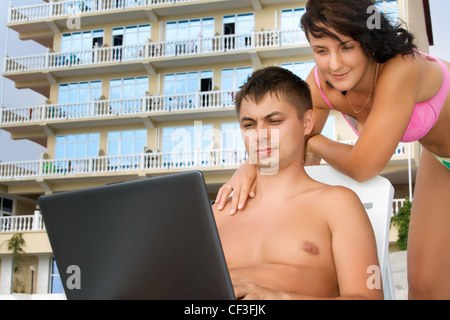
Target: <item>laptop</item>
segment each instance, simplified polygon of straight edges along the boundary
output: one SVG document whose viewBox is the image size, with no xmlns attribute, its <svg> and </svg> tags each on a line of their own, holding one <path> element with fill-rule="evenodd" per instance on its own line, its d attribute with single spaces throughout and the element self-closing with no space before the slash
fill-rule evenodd
<svg viewBox="0 0 450 320">
<path fill-rule="evenodd" d="M 43 196 L 39 197 L 39 204 L 67 299 L 125 300 L 235 300 L 234 293 L 202 173 L 198 170 L 157 177 Z"/>
</svg>

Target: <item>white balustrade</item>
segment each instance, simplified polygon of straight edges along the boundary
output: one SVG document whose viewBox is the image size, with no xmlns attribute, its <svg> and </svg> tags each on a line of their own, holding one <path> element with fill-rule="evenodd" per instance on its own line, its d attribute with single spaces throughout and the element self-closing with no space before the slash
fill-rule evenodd
<svg viewBox="0 0 450 320">
<path fill-rule="evenodd" d="M 38 177 L 67 177 L 73 175 L 105 174 L 135 172 L 143 170 L 166 170 L 184 168 L 193 168 L 222 167 L 239 166 L 246 158 L 246 153 L 245 149 L 209 149 L 181 152 L 145 153 L 126 155 L 90 157 L 78 159 L 42 159 L 34 161 L 8 162 L 0 162 L 0 179 L 14 180 L 35 179 Z"/>
<path fill-rule="evenodd" d="M 403 198 L 404 199 L 394 199 L 393 202 L 393 215 L 397 214 L 402 207 L 404 203 L 407 200 Z"/>
<path fill-rule="evenodd" d="M 97 65 L 127 61 L 164 58 L 178 56 L 187 56 L 203 54 L 233 52 L 234 51 L 245 51 L 252 47 L 256 49 L 307 44 L 306 38 L 302 29 L 299 28 L 294 30 L 281 30 L 254 32 L 248 34 L 215 36 L 208 38 L 199 37 L 195 39 L 179 41 L 155 42 L 148 42 L 144 44 L 136 45 L 118 46 L 95 48 L 87 50 L 81 50 L 66 52 L 50 52 L 31 56 L 5 57 L 4 68 L 4 73 L 10 73 L 64 68 L 78 66 Z"/>
<path fill-rule="evenodd" d="M 96 12 L 104 12 L 134 8 L 141 8 L 149 6 L 158 6 L 179 3 L 195 2 L 200 0 L 92 0 L 88 1 L 84 0 L 68 0 L 64 1 L 50 1 L 50 3 L 43 4 L 22 6 L 14 7 L 10 7 L 8 17 L 8 23 L 38 20 L 52 18 L 64 17 Z"/>
<path fill-rule="evenodd" d="M 45 230 L 44 222 L 41 215 L 34 215 L 4 216 L 0 217 L 0 232 L 22 232 L 37 231 L 41 231 Z"/>
<path fill-rule="evenodd" d="M 148 114 L 164 112 L 191 111 L 209 109 L 231 108 L 234 107 L 234 98 L 237 91 L 231 90 L 220 91 L 198 92 L 184 94 L 170 95 L 150 95 L 138 98 L 117 99 L 105 100 L 97 100 L 85 102 L 62 104 L 46 104 L 38 106 L 13 108 L 3 108 L 0 117 L 0 125 L 7 125 L 25 123 L 33 123 L 58 120 L 75 119 L 99 118 L 107 116 L 127 115 L 134 114 Z"/>
</svg>

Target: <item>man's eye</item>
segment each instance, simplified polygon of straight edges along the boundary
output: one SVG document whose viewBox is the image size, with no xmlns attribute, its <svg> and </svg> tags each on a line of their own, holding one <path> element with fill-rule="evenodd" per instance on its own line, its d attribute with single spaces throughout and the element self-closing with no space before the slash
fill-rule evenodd
<svg viewBox="0 0 450 320">
<path fill-rule="evenodd" d="M 271 123 L 274 124 L 278 124 L 282 122 L 281 120 L 271 120 Z"/>
</svg>

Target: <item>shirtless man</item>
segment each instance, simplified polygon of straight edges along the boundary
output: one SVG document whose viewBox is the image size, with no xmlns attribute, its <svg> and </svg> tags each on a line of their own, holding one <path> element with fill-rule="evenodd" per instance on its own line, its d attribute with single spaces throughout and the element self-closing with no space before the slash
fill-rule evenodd
<svg viewBox="0 0 450 320">
<path fill-rule="evenodd" d="M 305 171 L 302 162 L 306 135 L 310 133 L 314 122 L 309 88 L 302 80 L 288 71 L 277 67 L 270 67 L 255 72 L 236 97 L 236 109 L 250 160 L 255 159 L 258 170 L 256 182 L 257 193 L 237 215 L 227 214 L 231 207 L 231 197 L 221 212 L 214 204 L 213 209 L 236 297 L 247 299 L 383 299 L 382 288 L 374 289 L 367 285 L 370 276 L 369 267 L 379 265 L 373 231 L 367 215 L 359 199 L 353 191 L 339 186 L 329 186 L 312 180 Z"/>
</svg>

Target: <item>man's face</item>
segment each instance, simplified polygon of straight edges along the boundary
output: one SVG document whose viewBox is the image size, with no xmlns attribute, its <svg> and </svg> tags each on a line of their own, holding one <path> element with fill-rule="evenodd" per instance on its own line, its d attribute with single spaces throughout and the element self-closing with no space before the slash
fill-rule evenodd
<svg viewBox="0 0 450 320">
<path fill-rule="evenodd" d="M 293 106 L 284 101 L 279 99 L 276 95 L 267 94 L 259 104 L 245 99 L 242 101 L 239 118 L 244 141 L 249 157 L 250 163 L 256 164 L 261 168 L 278 169 L 293 161 L 303 160 L 304 128 L 303 120 L 299 119 L 297 109 Z"/>
</svg>

